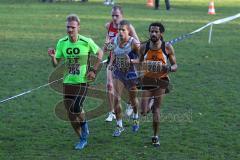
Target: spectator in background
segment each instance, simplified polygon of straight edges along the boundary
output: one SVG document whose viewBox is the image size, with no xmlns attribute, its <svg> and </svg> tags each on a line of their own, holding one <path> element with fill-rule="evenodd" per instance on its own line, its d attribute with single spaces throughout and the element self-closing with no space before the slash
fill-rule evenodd
<svg viewBox="0 0 240 160">
<path fill-rule="evenodd" d="M 169 10 L 170 10 L 170 0 L 165 0 L 166 9 Z M 159 6 L 160 0 L 155 0 L 155 9 L 159 9 Z"/>
<path fill-rule="evenodd" d="M 59 0 L 57 0 L 41 0 L 41 2 L 55 2 Z M 72 1 L 70 2 L 74 1 L 87 2 L 89 0 L 65 0 L 68 1 Z"/>
<path fill-rule="evenodd" d="M 104 5 L 114 5 L 114 0 L 105 0 L 104 3 Z"/>
<path fill-rule="evenodd" d="M 54 2 L 56 0 L 41 0 L 41 2 Z"/>
</svg>

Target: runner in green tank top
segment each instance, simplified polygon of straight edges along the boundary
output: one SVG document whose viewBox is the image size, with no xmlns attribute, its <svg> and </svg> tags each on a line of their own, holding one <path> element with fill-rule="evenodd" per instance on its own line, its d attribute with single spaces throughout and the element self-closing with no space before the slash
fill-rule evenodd
<svg viewBox="0 0 240 160">
<path fill-rule="evenodd" d="M 73 128 L 80 138 L 80 140 L 74 148 L 79 150 L 84 148 L 87 144 L 87 139 L 89 132 L 87 123 L 85 119 L 85 115 L 83 109 L 83 102 L 84 102 L 88 87 L 88 82 L 94 80 L 96 75 L 96 71 L 101 61 L 103 53 L 101 49 L 94 43 L 92 39 L 83 36 L 79 34 L 80 24 L 80 20 L 76 14 L 72 14 L 67 17 L 67 22 L 66 27 L 68 36 L 65 37 L 59 40 L 57 44 L 56 51 L 51 48 L 48 49 L 48 53 L 52 60 L 53 66 L 57 66 L 61 60 L 64 60 L 64 65 L 65 65 L 63 85 L 64 103 L 66 109 L 68 113 L 68 117 L 71 122 Z M 98 61 L 91 70 L 88 70 L 88 66 L 89 54 L 93 54 L 97 55 Z"/>
<path fill-rule="evenodd" d="M 89 54 L 96 54 L 99 49 L 99 47 L 94 43 L 92 39 L 88 38 L 85 37 L 78 34 L 77 37 L 77 41 L 73 43 L 69 38 L 68 36 L 65 37 L 59 40 L 56 49 L 56 58 L 64 58 L 64 63 L 67 68 L 67 71 L 65 71 L 64 78 L 64 83 L 67 84 L 74 84 L 85 83 L 89 81 L 86 74 L 87 72 L 87 66 Z"/>
</svg>

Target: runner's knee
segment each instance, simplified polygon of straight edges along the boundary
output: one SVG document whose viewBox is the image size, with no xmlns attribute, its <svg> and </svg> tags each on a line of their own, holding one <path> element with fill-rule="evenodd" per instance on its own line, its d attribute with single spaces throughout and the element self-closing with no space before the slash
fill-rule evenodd
<svg viewBox="0 0 240 160">
<path fill-rule="evenodd" d="M 78 96 L 79 97 L 71 96 L 67 96 L 65 100 L 66 101 L 65 103 L 65 107 L 68 111 L 69 112 L 73 114 L 78 114 L 82 112 L 82 108 L 83 108 L 82 104 L 84 99 L 82 98 L 84 97 Z"/>
<path fill-rule="evenodd" d="M 113 89 L 113 85 L 110 83 L 107 84 L 107 89 L 108 91 L 112 91 Z"/>
</svg>

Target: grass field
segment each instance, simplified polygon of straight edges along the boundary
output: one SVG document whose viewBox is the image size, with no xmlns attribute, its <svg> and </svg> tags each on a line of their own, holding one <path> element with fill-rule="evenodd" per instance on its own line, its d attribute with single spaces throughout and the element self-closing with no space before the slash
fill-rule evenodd
<svg viewBox="0 0 240 160">
<path fill-rule="evenodd" d="M 163 159 L 178 160 L 235 160 L 240 159 L 240 93 L 239 47 L 240 37 L 240 18 L 230 22 L 213 26 L 213 35 L 211 44 L 208 44 L 209 27 L 190 38 L 180 42 L 174 45 L 179 68 L 177 73 L 170 75 L 173 86 L 172 92 L 166 96 L 161 112 L 161 124 L 160 128 L 161 148 L 153 148 L 150 143 L 152 134 L 151 115 L 146 120 L 142 121 L 140 130 L 136 135 L 130 131 L 131 123 L 128 119 L 125 119 L 126 132 L 119 138 L 113 138 L 112 134 L 115 123 L 104 123 L 105 113 L 89 122 L 90 129 L 89 146 L 82 151 L 76 151 L 72 148 L 78 139 L 69 123 L 57 117 L 54 111 L 56 105 L 62 98 L 60 94 L 48 87 L 43 88 L 5 103 L 0 104 L 0 160 L 17 159 L 57 159 L 66 160 L 70 159 L 93 160 L 136 160 L 159 160 Z M 41 3 L 36 0 L 0 0 L 0 75 L 1 79 L 0 100 L 20 93 L 47 83 L 49 75 L 54 71 L 47 53 L 47 48 L 55 46 L 58 39 L 65 35 L 65 17 L 70 13 L 75 13 L 79 15 L 81 20 L 81 34 L 93 38 L 99 46 L 103 45 L 105 34 L 104 24 L 110 20 L 110 7 L 104 6 L 102 0 L 91 0 L 87 3 L 73 2 Z M 215 0 L 216 15 L 207 15 L 209 0 L 177 0 L 171 1 L 172 5 L 171 11 L 167 11 L 162 0 L 160 10 L 154 10 L 145 6 L 146 0 L 118 0 L 119 4 L 123 6 L 125 18 L 131 21 L 142 41 L 146 40 L 148 35 L 147 29 L 150 22 L 160 21 L 166 26 L 165 39 L 167 41 L 192 31 L 211 21 L 237 14 L 240 10 L 240 0 Z M 88 98 L 85 106 L 87 110 L 92 109 L 100 103 L 93 98 Z M 97 83 L 105 84 L 104 80 L 105 74 L 104 69 L 98 79 Z"/>
</svg>

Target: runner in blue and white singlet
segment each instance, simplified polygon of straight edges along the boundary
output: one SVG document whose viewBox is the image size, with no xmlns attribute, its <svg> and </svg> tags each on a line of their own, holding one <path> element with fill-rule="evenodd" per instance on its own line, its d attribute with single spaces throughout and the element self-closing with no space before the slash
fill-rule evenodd
<svg viewBox="0 0 240 160">
<path fill-rule="evenodd" d="M 137 84 L 137 73 L 136 75 L 134 64 L 129 61 L 132 59 L 136 59 L 136 52 L 135 54 L 133 50 L 132 52 L 132 45 L 134 38 L 132 37 L 130 37 L 126 44 L 122 47 L 119 46 L 120 41 L 119 43 L 117 36 L 114 40 L 114 54 L 115 58 L 113 62 L 113 78 L 118 79 L 122 82 L 127 89 L 129 89 Z"/>
<path fill-rule="evenodd" d="M 137 40 L 130 36 L 129 35 L 129 28 L 130 24 L 127 20 L 122 20 L 119 25 L 118 30 L 118 34 L 116 38 L 114 40 L 114 46 L 113 55 L 111 58 L 110 63 L 111 67 L 110 67 L 113 71 L 113 75 L 114 97 L 114 109 L 116 116 L 117 123 L 117 127 L 113 134 L 113 136 L 117 137 L 121 135 L 121 132 L 124 130 L 122 122 L 121 96 L 124 88 L 128 89 L 130 102 L 133 107 L 133 124 L 132 129 L 134 132 L 138 131 L 139 127 L 138 114 L 137 107 L 138 109 L 138 102 L 136 96 L 137 88 L 136 83 L 137 85 L 137 76 L 135 72 L 134 65 L 134 64 L 139 62 L 139 60 L 137 59 L 132 59 L 134 58 L 133 54 L 137 55 L 139 51 L 139 44 Z"/>
<path fill-rule="evenodd" d="M 111 14 L 112 19 L 111 21 L 106 23 L 105 26 L 106 30 L 107 30 L 105 43 L 103 47 L 105 54 L 108 54 L 107 69 L 107 76 L 106 89 L 109 111 L 109 112 L 106 119 L 105 120 L 106 122 L 110 122 L 114 119 L 116 119 L 115 112 L 114 114 L 113 99 L 113 92 L 114 88 L 113 83 L 112 70 L 109 70 L 109 64 L 110 58 L 112 55 L 113 43 L 114 39 L 117 35 L 118 31 L 118 27 L 120 22 L 123 18 L 123 11 L 121 6 L 115 5 L 112 7 Z M 129 35 L 139 41 L 139 39 L 136 32 L 134 27 L 130 23 L 129 34 Z M 128 100 L 126 107 L 126 113 L 129 117 L 131 115 L 133 111 L 132 107 Z"/>
</svg>

